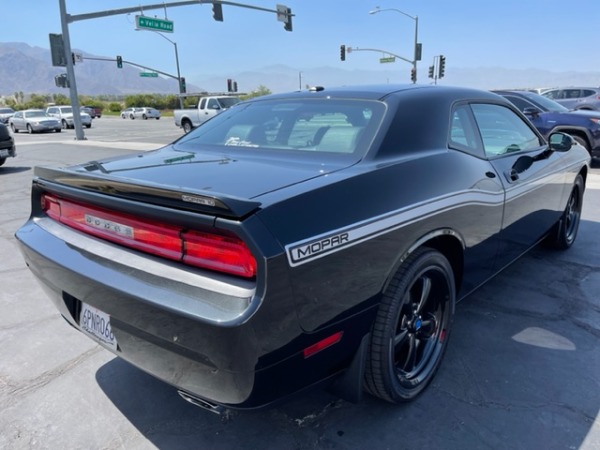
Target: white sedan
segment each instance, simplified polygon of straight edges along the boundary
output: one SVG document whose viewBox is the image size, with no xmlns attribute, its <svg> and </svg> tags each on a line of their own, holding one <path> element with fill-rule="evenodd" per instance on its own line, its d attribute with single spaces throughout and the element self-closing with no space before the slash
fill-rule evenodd
<svg viewBox="0 0 600 450">
<path fill-rule="evenodd" d="M 146 120 L 150 118 L 154 118 L 159 120 L 161 116 L 161 112 L 155 108 L 149 107 L 130 107 L 122 111 L 120 115 L 122 119 L 128 118 L 132 119 L 140 118 Z"/>
</svg>

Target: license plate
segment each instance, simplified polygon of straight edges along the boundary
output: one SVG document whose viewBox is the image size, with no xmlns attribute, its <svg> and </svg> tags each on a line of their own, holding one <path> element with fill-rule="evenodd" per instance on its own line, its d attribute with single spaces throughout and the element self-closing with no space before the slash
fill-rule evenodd
<svg viewBox="0 0 600 450">
<path fill-rule="evenodd" d="M 89 335 L 107 346 L 113 351 L 117 351 L 117 342 L 112 330 L 110 322 L 110 316 L 102 311 L 92 306 L 82 302 L 82 308 L 80 316 L 80 328 Z"/>
</svg>

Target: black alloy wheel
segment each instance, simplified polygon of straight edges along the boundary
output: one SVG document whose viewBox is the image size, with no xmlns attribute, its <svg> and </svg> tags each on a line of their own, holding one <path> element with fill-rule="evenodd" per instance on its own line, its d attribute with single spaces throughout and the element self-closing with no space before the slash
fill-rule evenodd
<svg viewBox="0 0 600 450">
<path fill-rule="evenodd" d="M 580 222 L 583 201 L 584 185 L 583 177 L 579 174 L 575 180 L 572 190 L 565 209 L 559 221 L 554 227 L 553 231 L 550 235 L 550 242 L 554 248 L 561 250 L 566 250 L 572 246 L 576 239 Z"/>
<path fill-rule="evenodd" d="M 453 270 L 445 256 L 431 248 L 423 247 L 412 253 L 397 271 L 384 294 L 372 328 L 370 348 L 367 360 L 365 376 L 365 388 L 369 393 L 392 403 L 410 401 L 422 392 L 433 378 L 443 358 L 447 345 L 454 314 L 456 293 Z"/>
</svg>

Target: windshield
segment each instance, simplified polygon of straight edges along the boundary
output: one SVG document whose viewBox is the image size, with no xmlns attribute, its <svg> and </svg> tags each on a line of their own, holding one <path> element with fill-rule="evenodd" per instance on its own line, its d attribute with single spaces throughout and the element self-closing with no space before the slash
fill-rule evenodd
<svg viewBox="0 0 600 450">
<path fill-rule="evenodd" d="M 11 113 L 9 114 L 15 113 L 13 112 L 15 111 L 10 108 L 0 108 L 0 114 Z"/>
<path fill-rule="evenodd" d="M 362 156 L 366 151 L 381 121 L 385 108 L 384 104 L 375 101 L 319 99 L 280 99 L 249 102 L 234 107 L 216 116 L 176 142 L 178 148 L 193 150 L 200 144 L 217 146 L 229 152 L 235 149 L 246 151 L 253 149 L 275 153 L 303 153 L 315 156 L 325 153 L 332 154 Z"/>
<path fill-rule="evenodd" d="M 227 109 L 233 106 L 241 101 L 239 98 L 235 97 L 228 97 L 224 98 L 221 98 L 217 99 L 218 102 L 221 108 Z"/>
<path fill-rule="evenodd" d="M 60 108 L 60 111 L 64 114 L 68 113 L 72 113 L 72 107 L 63 107 L 65 108 Z"/>
<path fill-rule="evenodd" d="M 29 118 L 38 117 L 47 117 L 48 115 L 43 111 L 30 111 L 25 113 L 25 116 Z"/>
</svg>

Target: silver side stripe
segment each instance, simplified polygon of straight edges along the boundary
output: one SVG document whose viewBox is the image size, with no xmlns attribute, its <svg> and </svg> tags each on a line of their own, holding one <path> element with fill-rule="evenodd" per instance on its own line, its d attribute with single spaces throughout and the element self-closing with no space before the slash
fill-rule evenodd
<svg viewBox="0 0 600 450">
<path fill-rule="evenodd" d="M 365 221 L 360 222 L 310 238 L 290 244 L 285 247 L 290 266 L 295 267 L 325 256 L 408 225 L 416 221 L 450 210 L 471 205 L 492 206 L 500 206 L 504 201 L 504 192 L 465 191 L 455 193 L 417 204 Z"/>
</svg>

